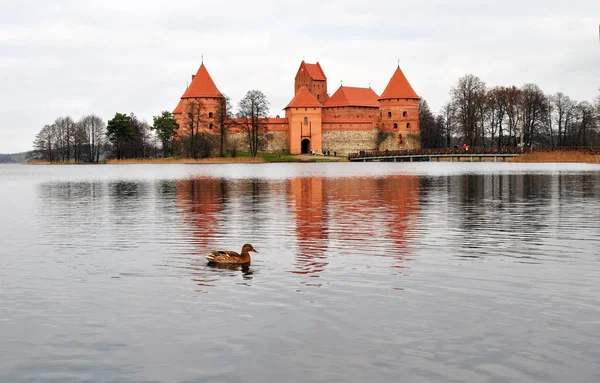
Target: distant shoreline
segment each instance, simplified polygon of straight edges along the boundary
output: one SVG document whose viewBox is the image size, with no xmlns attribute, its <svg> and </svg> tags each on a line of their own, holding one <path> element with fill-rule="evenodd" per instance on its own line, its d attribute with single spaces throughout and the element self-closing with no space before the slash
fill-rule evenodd
<svg viewBox="0 0 600 383">
<path fill-rule="evenodd" d="M 322 156 L 300 155 L 295 156 L 289 155 L 280 156 L 274 155 L 273 156 L 245 157 L 213 157 L 200 159 L 186 158 L 161 158 L 139 159 L 125 159 L 121 160 L 113 159 L 93 163 L 83 162 L 55 162 L 32 160 L 24 163 L 28 165 L 128 165 L 149 164 L 153 165 L 162 164 L 248 164 L 281 163 L 312 163 L 335 162 L 348 162 L 347 157 L 330 157 Z"/>
<path fill-rule="evenodd" d="M 113 159 L 95 163 L 61 162 L 53 162 L 33 160 L 24 163 L 28 165 L 130 165 L 149 164 L 153 165 L 164 164 L 234 164 L 297 163 L 349 162 L 346 157 L 334 157 L 303 155 L 285 155 L 280 157 L 276 155 L 264 155 L 255 158 L 249 157 L 213 157 L 201 159 L 183 158 L 124 159 L 120 160 Z M 525 154 L 518 157 L 509 158 L 506 162 L 525 163 L 581 163 L 600 164 L 600 155 L 593 155 L 588 153 L 573 151 L 555 151 L 553 152 L 537 152 Z"/>
</svg>

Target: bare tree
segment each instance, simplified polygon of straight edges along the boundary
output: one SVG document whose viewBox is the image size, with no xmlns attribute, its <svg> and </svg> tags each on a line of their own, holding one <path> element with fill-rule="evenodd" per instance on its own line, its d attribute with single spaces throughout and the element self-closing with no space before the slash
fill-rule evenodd
<svg viewBox="0 0 600 383">
<path fill-rule="evenodd" d="M 547 111 L 547 99 L 542 90 L 536 84 L 525 84 L 521 90 L 521 97 L 523 113 L 523 131 L 521 135 L 521 144 L 525 145 L 530 147 L 537 139 L 539 141 L 546 123 Z"/>
<path fill-rule="evenodd" d="M 456 128 L 455 119 L 455 113 L 454 104 L 448 101 L 442 108 L 440 115 L 442 119 L 443 123 L 446 147 L 452 147 L 452 137 Z"/>
<path fill-rule="evenodd" d="M 185 106 L 183 117 L 183 127 L 189 139 L 189 156 L 193 158 L 197 158 L 197 151 L 200 129 L 206 118 L 204 111 L 205 111 L 204 105 L 201 100 L 191 99 Z"/>
<path fill-rule="evenodd" d="M 87 136 L 86 132 L 83 127 L 80 123 L 76 123 L 74 128 L 72 137 L 73 147 L 73 158 L 75 162 L 79 162 L 83 161 L 83 157 L 86 153 L 85 154 L 86 148 Z"/>
<path fill-rule="evenodd" d="M 106 132 L 106 125 L 102 119 L 96 115 L 92 114 L 93 115 L 88 115 L 81 118 L 78 124 L 82 127 L 86 134 L 87 160 L 91 162 L 98 162 L 102 148 L 105 142 Z"/>
<path fill-rule="evenodd" d="M 421 144 L 423 148 L 435 148 L 444 146 L 445 137 L 443 137 L 442 126 L 438 120 L 431 111 L 427 102 L 425 99 L 419 99 L 419 121 Z"/>
<path fill-rule="evenodd" d="M 237 116 L 242 129 L 246 134 L 252 157 L 256 157 L 259 150 L 265 143 L 265 138 L 267 130 L 266 120 L 269 112 L 268 101 L 265 95 L 260 90 L 250 90 L 239 103 Z"/>
<path fill-rule="evenodd" d="M 488 102 L 490 106 L 491 113 L 492 135 L 492 139 L 493 141 L 493 136 L 497 131 L 497 147 L 505 146 L 503 125 L 507 113 L 508 103 L 508 90 L 504 87 L 493 87 L 488 93 Z"/>
<path fill-rule="evenodd" d="M 59 149 L 59 155 L 61 161 L 69 161 L 71 158 L 71 149 L 73 138 L 73 133 L 75 126 L 75 121 L 69 116 L 57 118 L 54 123 L 57 142 Z"/>
<path fill-rule="evenodd" d="M 224 149 L 226 140 L 226 135 L 228 134 L 229 128 L 233 125 L 232 114 L 231 100 L 228 96 L 224 94 L 222 98 L 220 98 L 216 108 L 215 121 L 219 128 L 219 143 L 220 147 L 219 154 L 220 157 L 224 157 L 225 153 Z"/>
<path fill-rule="evenodd" d="M 33 157 L 36 159 L 53 162 L 58 160 L 58 155 L 56 143 L 56 129 L 54 125 L 45 125 L 36 136 L 33 145 L 35 153 Z"/>
<path fill-rule="evenodd" d="M 511 146 L 517 146 L 517 136 L 521 130 L 522 116 L 522 97 L 521 90 L 513 86 L 506 89 L 507 103 L 506 113 L 508 118 L 508 137 L 507 144 Z"/>
<path fill-rule="evenodd" d="M 551 95 L 554 123 L 557 129 L 556 138 L 556 146 L 562 146 L 566 144 L 566 134 L 574 105 L 573 101 L 563 93 L 559 92 L 552 96 Z"/>
<path fill-rule="evenodd" d="M 573 144 L 577 145 L 586 146 L 590 141 L 589 135 L 594 132 L 597 126 L 594 106 L 588 102 L 584 101 L 577 104 L 574 110 L 574 114 L 576 114 L 576 119 L 575 123 L 574 136 L 572 140 Z"/>
<path fill-rule="evenodd" d="M 452 100 L 456 113 L 457 120 L 460 125 L 464 139 L 468 141 L 470 145 L 477 145 L 478 122 L 480 121 L 480 109 L 479 104 L 483 102 L 486 89 L 484 82 L 476 76 L 469 74 L 459 78 L 457 85 L 451 89 Z"/>
</svg>

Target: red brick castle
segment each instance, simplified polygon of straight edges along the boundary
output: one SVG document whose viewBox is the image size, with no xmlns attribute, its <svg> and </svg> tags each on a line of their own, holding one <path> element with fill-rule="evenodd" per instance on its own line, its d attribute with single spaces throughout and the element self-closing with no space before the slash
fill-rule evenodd
<svg viewBox="0 0 600 383">
<path fill-rule="evenodd" d="M 295 78 L 294 97 L 284 109 L 286 118 L 269 118 L 265 122 L 269 135 L 268 151 L 288 151 L 293 154 L 330 152 L 344 155 L 362 150 L 409 149 L 420 147 L 419 126 L 419 97 L 414 90 L 399 67 L 395 71 L 383 93 L 379 95 L 370 88 L 340 86 L 332 96 L 328 95 L 327 78 L 320 64 L 309 64 L 302 61 Z M 203 63 L 183 95 L 173 113 L 182 127 L 184 112 L 190 100 L 198 100 L 202 102 L 208 117 L 202 130 L 216 133 L 214 117 L 222 94 L 213 81 Z M 234 130 L 231 134 L 229 140 L 236 140 L 243 146 L 243 136 Z"/>
</svg>

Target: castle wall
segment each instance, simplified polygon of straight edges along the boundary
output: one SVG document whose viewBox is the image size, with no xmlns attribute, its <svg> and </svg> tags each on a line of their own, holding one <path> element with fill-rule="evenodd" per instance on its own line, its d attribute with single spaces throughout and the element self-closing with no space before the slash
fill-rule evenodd
<svg viewBox="0 0 600 383">
<path fill-rule="evenodd" d="M 323 133 L 323 151 L 329 151 L 331 155 L 335 152 L 337 156 L 345 156 L 351 153 L 355 153 L 361 150 L 375 150 L 375 144 L 376 132 L 372 129 L 367 130 L 356 130 L 352 131 L 346 130 L 325 130 Z"/>
<path fill-rule="evenodd" d="M 345 119 L 354 118 L 370 119 L 377 120 L 379 116 L 379 108 L 375 107 L 324 107 L 323 110 L 323 119 L 332 118 L 341 118 Z"/>
<path fill-rule="evenodd" d="M 332 155 L 335 151 L 338 156 L 345 156 L 351 153 L 356 153 L 362 151 L 414 149 L 420 148 L 420 134 L 383 131 L 374 127 L 373 123 L 364 123 L 360 124 L 354 123 L 352 124 L 341 124 L 343 128 L 339 128 L 340 124 L 324 124 L 323 129 L 323 152 L 329 151 Z"/>
<path fill-rule="evenodd" d="M 270 131 L 266 133 L 266 145 L 261 151 L 274 153 L 281 152 L 288 152 L 288 135 L 286 131 Z M 232 132 L 227 135 L 227 143 L 226 148 L 229 152 L 234 146 L 238 152 L 249 152 L 248 138 L 246 133 L 238 130 L 239 131 Z"/>
</svg>

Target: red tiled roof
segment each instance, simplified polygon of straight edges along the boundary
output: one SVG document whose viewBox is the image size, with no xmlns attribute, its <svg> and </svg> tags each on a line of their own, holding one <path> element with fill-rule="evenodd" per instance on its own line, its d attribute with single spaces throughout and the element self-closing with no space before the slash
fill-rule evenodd
<svg viewBox="0 0 600 383">
<path fill-rule="evenodd" d="M 413 89 L 400 68 L 399 66 L 393 75 L 384 91 L 380 97 L 379 100 L 386 99 L 402 98 L 407 99 L 420 99 L 420 98 Z"/>
<path fill-rule="evenodd" d="M 223 97 L 221 92 L 219 91 L 208 72 L 204 64 L 202 64 L 182 98 L 212 97 L 218 98 Z"/>
<path fill-rule="evenodd" d="M 183 99 L 180 99 L 178 104 L 174 110 L 173 109 L 173 114 L 182 114 L 183 112 Z"/>
<path fill-rule="evenodd" d="M 284 109 L 293 108 L 291 107 L 297 108 L 304 107 L 302 108 L 313 107 L 323 107 L 310 92 L 305 85 L 297 93 L 291 101 Z"/>
<path fill-rule="evenodd" d="M 378 95 L 370 88 L 347 87 L 341 86 L 327 101 L 324 106 L 327 107 L 345 107 L 350 106 L 373 107 L 379 107 L 378 99 Z"/>
<path fill-rule="evenodd" d="M 315 64 L 309 64 L 302 61 L 301 66 L 305 67 L 309 75 L 313 80 L 322 81 L 326 81 L 326 77 L 322 68 L 318 62 Z"/>
</svg>

